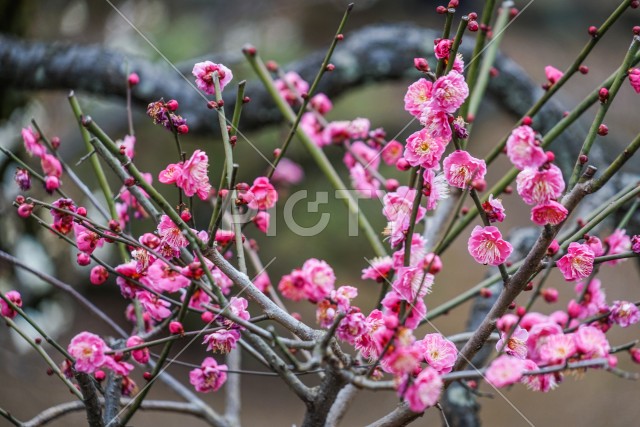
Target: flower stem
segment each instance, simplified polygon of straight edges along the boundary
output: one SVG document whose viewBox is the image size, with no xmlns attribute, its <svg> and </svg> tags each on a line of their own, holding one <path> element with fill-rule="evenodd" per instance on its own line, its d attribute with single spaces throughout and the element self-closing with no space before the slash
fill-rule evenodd
<svg viewBox="0 0 640 427">
<path fill-rule="evenodd" d="M 613 82 L 608 92 L 608 99 L 604 102 L 602 102 L 580 151 L 579 157 L 588 155 L 593 144 L 599 132 L 599 127 L 603 122 L 605 116 L 617 93 L 622 85 L 632 61 L 640 47 L 640 36 L 634 36 L 633 41 Z M 567 187 L 568 192 L 576 184 L 581 173 L 584 163 L 577 157 L 572 174 Z"/>
</svg>

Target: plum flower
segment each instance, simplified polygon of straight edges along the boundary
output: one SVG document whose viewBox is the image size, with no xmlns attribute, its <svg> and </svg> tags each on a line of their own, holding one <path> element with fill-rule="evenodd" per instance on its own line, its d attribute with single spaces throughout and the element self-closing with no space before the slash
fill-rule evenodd
<svg viewBox="0 0 640 427">
<path fill-rule="evenodd" d="M 159 222 L 157 230 L 161 240 L 161 246 L 165 245 L 175 252 L 179 252 L 180 248 L 188 246 L 189 242 L 178 226 L 166 215 L 162 215 L 160 223 Z"/>
<path fill-rule="evenodd" d="M 425 168 L 433 168 L 438 165 L 446 147 L 446 143 L 439 139 L 432 138 L 426 128 L 415 132 L 407 138 L 407 143 L 404 152 L 404 157 L 411 166 L 421 166 Z"/>
<path fill-rule="evenodd" d="M 593 266 L 595 257 L 593 250 L 586 244 L 580 244 L 576 242 L 572 242 L 569 246 L 566 254 L 556 262 L 557 265 L 564 277 L 568 281 L 572 281 L 584 278 L 589 276 L 593 270 Z"/>
<path fill-rule="evenodd" d="M 507 354 L 521 359 L 525 359 L 527 354 L 527 341 L 529 334 L 524 328 L 517 326 L 515 330 L 509 338 L 509 332 L 503 332 L 500 339 L 495 346 L 498 351 L 503 351 Z"/>
<path fill-rule="evenodd" d="M 175 183 L 178 187 L 182 189 L 187 197 L 191 197 L 196 194 L 201 200 L 205 200 L 209 197 L 209 193 L 211 189 L 208 176 L 208 156 L 203 150 L 196 150 L 187 162 L 181 162 L 178 164 L 171 164 L 159 174 L 158 180 L 165 184 L 170 184 Z"/>
<path fill-rule="evenodd" d="M 134 360 L 140 364 L 144 364 L 148 363 L 150 356 L 150 352 L 148 347 L 142 347 L 144 348 L 139 348 L 131 351 L 131 355 Z M 140 337 L 135 334 L 127 339 L 126 344 L 127 347 L 131 347 L 138 346 L 144 344 L 144 340 Z"/>
<path fill-rule="evenodd" d="M 361 277 L 363 280 L 368 279 L 376 280 L 374 281 L 381 283 L 388 279 L 391 271 L 393 267 L 393 260 L 388 256 L 383 257 L 378 257 L 373 259 L 369 261 L 370 266 L 362 270 L 362 275 Z"/>
<path fill-rule="evenodd" d="M 173 270 L 170 265 L 159 259 L 154 262 L 148 268 L 147 276 L 142 279 L 143 283 L 147 285 L 152 289 L 158 292 L 167 292 L 172 293 L 184 288 L 190 284 L 190 280 L 178 271 Z"/>
<path fill-rule="evenodd" d="M 409 302 L 413 302 L 416 299 L 421 299 L 430 291 L 434 281 L 434 275 L 427 273 L 426 274 L 422 268 L 412 267 L 400 267 L 397 272 L 397 279 L 393 282 L 392 287 L 397 293 L 401 295 L 403 299 Z"/>
<path fill-rule="evenodd" d="M 444 159 L 443 166 L 445 176 L 450 185 L 459 188 L 463 189 L 469 185 L 472 180 L 483 180 L 486 173 L 486 165 L 484 160 L 472 157 L 467 151 L 460 150 L 456 150 Z"/>
<path fill-rule="evenodd" d="M 625 301 L 619 301 L 617 300 L 613 302 L 611 309 L 610 319 L 615 323 L 624 328 L 625 328 L 640 321 L 640 310 L 636 305 L 631 302 Z"/>
<path fill-rule="evenodd" d="M 31 127 L 21 129 L 21 133 L 26 151 L 32 156 L 42 157 L 46 153 L 46 149 L 39 141 L 39 135 L 32 130 Z"/>
<path fill-rule="evenodd" d="M 431 138 L 447 143 L 451 140 L 452 134 L 451 125 L 449 122 L 449 114 L 443 111 L 426 108 L 420 117 L 420 121 Z"/>
<path fill-rule="evenodd" d="M 557 387 L 556 375 L 553 373 L 548 374 L 530 375 L 525 375 L 521 378 L 520 382 L 526 385 L 529 390 L 544 392 L 547 392 Z M 532 360 L 526 359 L 524 362 L 526 372 L 530 372 L 537 371 L 539 368 L 537 364 Z"/>
<path fill-rule="evenodd" d="M 430 367 L 425 367 L 404 391 L 404 398 L 408 404 L 410 409 L 415 412 L 421 412 L 437 403 L 439 397 L 443 386 L 443 382 L 440 376 L 436 370 Z"/>
<path fill-rule="evenodd" d="M 429 103 L 430 108 L 447 112 L 448 113 L 453 113 L 463 104 L 469 93 L 468 87 L 462 74 L 452 69 L 450 73 L 437 79 L 432 88 L 431 99 Z"/>
<path fill-rule="evenodd" d="M 280 94 L 281 97 L 286 100 L 289 104 L 294 105 L 302 94 L 306 94 L 309 89 L 309 84 L 297 73 L 293 71 L 290 71 L 285 74 L 283 79 L 277 79 L 274 83 L 276 88 Z"/>
<path fill-rule="evenodd" d="M 404 98 L 404 106 L 405 110 L 415 117 L 420 117 L 427 105 L 431 95 L 432 83 L 424 78 L 423 77 L 409 86 Z"/>
<path fill-rule="evenodd" d="M 302 267 L 302 272 L 305 277 L 308 284 L 308 293 L 307 297 L 313 302 L 319 301 L 328 296 L 334 289 L 336 278 L 333 270 L 329 264 L 322 260 L 311 258 L 304 263 Z"/>
<path fill-rule="evenodd" d="M 163 320 L 171 315 L 170 303 L 147 291 L 139 291 L 136 295 L 137 298 L 145 312 L 153 319 L 157 321 Z"/>
<path fill-rule="evenodd" d="M 586 356 L 596 358 L 605 357 L 609 354 L 610 346 L 604 333 L 599 329 L 593 326 L 587 325 L 581 325 L 575 333 L 574 336 L 574 341 L 578 351 Z"/>
<path fill-rule="evenodd" d="M 527 168 L 521 171 L 516 178 L 517 188 L 517 193 L 521 196 L 525 203 L 532 205 L 545 203 L 545 202 L 559 198 L 565 188 L 565 184 L 563 179 L 561 170 L 555 165 L 550 164 L 549 169 Z"/>
<path fill-rule="evenodd" d="M 205 358 L 200 367 L 193 370 L 189 373 L 190 382 L 198 392 L 208 393 L 207 392 L 217 391 L 226 381 L 228 368 L 225 364 L 220 365 L 211 357 Z"/>
<path fill-rule="evenodd" d="M 530 167 L 540 167 L 548 160 L 544 151 L 536 142 L 535 133 L 531 127 L 524 125 L 513 130 L 507 141 L 506 145 L 507 155 L 512 163 L 520 170 Z"/>
<path fill-rule="evenodd" d="M 449 186 L 443 173 L 438 174 L 432 169 L 426 169 L 423 174 L 423 194 L 426 198 L 426 209 L 430 211 L 435 209 L 439 201 L 449 197 Z"/>
<path fill-rule="evenodd" d="M 224 330 L 215 331 L 211 334 L 205 335 L 203 343 L 208 345 L 207 350 L 210 351 L 217 352 L 225 354 L 236 348 L 236 344 L 240 337 L 239 331 L 234 330 L 230 330 L 222 329 Z"/>
<path fill-rule="evenodd" d="M 468 242 L 468 249 L 470 254 L 478 263 L 497 266 L 505 262 L 512 252 L 513 248 L 511 244 L 503 239 L 499 230 L 493 226 L 482 227 L 477 225 L 472 232 Z"/>
<path fill-rule="evenodd" d="M 396 163 L 402 156 L 404 146 L 399 141 L 395 140 L 391 140 L 382 148 L 381 155 L 383 161 L 388 165 L 395 165 Z"/>
<path fill-rule="evenodd" d="M 434 333 L 430 334 L 427 334 L 420 343 L 422 349 L 424 353 L 424 360 L 441 375 L 451 372 L 457 358 L 457 349 L 454 343 L 448 340 L 438 333 Z"/>
<path fill-rule="evenodd" d="M 87 373 L 92 373 L 106 363 L 107 356 L 103 353 L 109 349 L 103 340 L 97 335 L 87 332 L 82 332 L 74 337 L 71 341 L 67 349 L 69 353 L 75 360 L 75 369 L 80 372 Z"/>
<path fill-rule="evenodd" d="M 561 333 L 548 336 L 545 341 L 539 348 L 539 356 L 541 361 L 552 364 L 563 363 L 577 352 L 577 350 L 572 334 L 563 334 Z"/>
<path fill-rule="evenodd" d="M 534 206 L 531 211 L 531 221 L 537 225 L 543 226 L 548 224 L 553 225 L 557 225 L 564 221 L 568 214 L 568 210 L 559 202 L 552 200 Z"/>
<path fill-rule="evenodd" d="M 612 234 L 605 239 L 605 243 L 609 246 L 608 255 L 616 255 L 631 250 L 631 240 L 624 229 L 616 229 Z M 615 265 L 627 260 L 625 259 L 617 259 L 615 260 L 607 261 L 607 264 Z"/>
<path fill-rule="evenodd" d="M 16 317 L 18 313 L 3 299 L 0 299 L 0 315 L 7 318 L 12 319 Z M 17 307 L 22 307 L 23 304 L 21 296 L 18 291 L 13 290 L 5 293 L 5 298 L 7 299 Z"/>
<path fill-rule="evenodd" d="M 267 177 L 262 176 L 255 179 L 253 184 L 246 193 L 243 194 L 243 198 L 248 202 L 248 207 L 252 209 L 264 210 L 272 208 L 278 200 L 278 194 L 277 192 Z"/>
<path fill-rule="evenodd" d="M 507 355 L 502 355 L 495 359 L 488 368 L 485 375 L 488 382 L 495 387 L 501 388 L 515 383 L 520 380 L 525 369 L 525 361 L 518 358 Z"/>
<path fill-rule="evenodd" d="M 492 193 L 490 194 L 489 199 L 482 204 L 483 209 L 490 223 L 498 222 L 502 222 L 505 218 L 504 208 L 502 204 L 502 200 L 494 198 Z"/>
<path fill-rule="evenodd" d="M 213 77 L 213 73 L 217 71 L 219 76 L 220 90 L 223 91 L 225 86 L 232 80 L 233 75 L 230 69 L 221 64 L 216 64 L 210 61 L 203 61 L 205 62 L 195 63 L 192 73 L 196 79 L 195 81 L 198 88 L 207 94 L 211 95 L 215 95 L 215 85 Z"/>
</svg>

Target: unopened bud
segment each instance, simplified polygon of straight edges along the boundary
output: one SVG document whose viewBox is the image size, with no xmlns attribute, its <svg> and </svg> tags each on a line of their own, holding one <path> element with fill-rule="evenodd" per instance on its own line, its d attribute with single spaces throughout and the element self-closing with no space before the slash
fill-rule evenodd
<svg viewBox="0 0 640 427">
<path fill-rule="evenodd" d="M 602 103 L 606 103 L 609 97 L 609 90 L 606 88 L 604 87 L 599 90 L 599 101 Z"/>
<path fill-rule="evenodd" d="M 178 126 L 177 129 L 178 134 L 184 134 L 188 133 L 189 129 L 188 126 L 183 124 L 183 125 Z"/>
<path fill-rule="evenodd" d="M 431 69 L 430 68 L 428 62 L 425 58 L 417 57 L 418 58 L 414 58 L 414 66 L 418 71 L 427 72 Z"/>
<path fill-rule="evenodd" d="M 588 74 L 589 70 L 588 66 L 582 65 L 579 68 L 579 72 L 583 74 L 584 75 Z"/>
<path fill-rule="evenodd" d="M 325 69 L 327 72 L 331 72 L 335 70 L 335 65 L 330 63 L 331 64 L 327 64 L 327 67 L 326 65 Z"/>
<path fill-rule="evenodd" d="M 602 136 L 606 136 L 608 133 L 609 132 L 608 127 L 606 124 L 601 124 L 598 129 L 598 135 Z"/>
<path fill-rule="evenodd" d="M 477 21 L 473 20 L 470 20 L 467 25 L 467 29 L 471 32 L 477 32 L 479 28 L 479 25 Z"/>
<path fill-rule="evenodd" d="M 140 80 L 140 79 L 137 73 L 130 73 L 128 77 L 128 84 L 131 88 L 132 87 L 138 84 Z"/>
<path fill-rule="evenodd" d="M 598 32 L 598 28 L 595 26 L 591 26 L 588 28 L 588 32 L 592 37 L 596 37 Z"/>
</svg>

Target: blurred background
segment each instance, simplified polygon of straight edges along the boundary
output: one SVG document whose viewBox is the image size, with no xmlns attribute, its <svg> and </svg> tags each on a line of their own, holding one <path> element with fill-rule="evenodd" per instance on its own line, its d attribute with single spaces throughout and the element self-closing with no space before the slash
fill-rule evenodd
<svg viewBox="0 0 640 427">
<path fill-rule="evenodd" d="M 239 50 L 247 41 L 257 46 L 263 57 L 283 64 L 328 46 L 347 3 L 339 0 L 203 1 L 130 0 L 112 2 L 173 64 L 189 64 L 209 53 L 226 53 L 236 81 L 253 78 Z M 595 426 L 638 425 L 639 384 L 593 370 L 586 375 L 568 375 L 559 388 L 547 395 L 529 392 L 519 384 L 491 398 L 481 398 L 483 423 L 489 426 L 529 426 L 518 411 L 537 426 L 566 425 Z M 0 30 L 28 40 L 59 41 L 83 44 L 91 43 L 160 62 L 159 54 L 106 1 L 60 0 L 15 2 L 0 0 Z M 356 285 L 361 292 L 356 302 L 366 312 L 375 304 L 379 285 L 359 279 L 361 270 L 373 255 L 364 237 L 350 237 L 343 203 L 333 201 L 315 213 L 308 213 L 304 202 L 295 206 L 299 225 L 314 225 L 324 211 L 332 214 L 328 227 L 316 237 L 298 237 L 284 226 L 280 205 L 274 219 L 278 228 L 273 238 L 249 232 L 259 243 L 264 264 L 274 259 L 268 270 L 273 283 L 312 256 L 326 260 L 334 267 L 338 285 Z M 562 70 L 570 64 L 586 41 L 587 26 L 601 24 L 614 8 L 616 2 L 535 0 L 514 2 L 516 7 L 526 9 L 505 32 L 501 51 L 517 61 L 536 82 L 544 83 L 544 66 L 550 64 Z M 124 302 L 112 281 L 98 289 L 89 285 L 87 268 L 76 268 L 75 254 L 34 224 L 19 219 L 10 203 L 17 193 L 13 181 L 14 166 L 0 157 L 0 248 L 73 285 L 125 326 Z M 25 421 L 45 408 L 71 399 L 56 378 L 45 376 L 46 366 L 20 339 L 0 327 L 0 406 Z M 76 150 L 82 143 L 64 92 L 23 92 L 0 86 L 0 145 L 17 148 L 21 129 L 34 117 L 48 136 L 59 136 L 70 165 L 83 155 Z M 107 327 L 68 298 L 34 277 L 0 263 L 0 291 L 18 288 L 23 292 L 28 312 L 63 344 L 81 330 L 109 334 Z M 328 120 L 371 119 L 372 128 L 383 127 L 389 136 L 397 134 L 410 119 L 401 102 L 410 79 L 358 88 L 336 99 Z M 290 425 L 301 422 L 305 409 L 277 378 L 243 376 L 243 425 Z M 587 62 L 589 75 L 578 75 L 560 93 L 569 110 L 618 66 L 629 43 L 632 26 L 638 24 L 638 10 L 629 11 L 598 46 Z M 373 24 L 406 22 L 440 30 L 443 18 L 433 11 L 440 2 L 411 0 L 357 0 L 345 32 Z M 461 240 L 443 256 L 444 268 L 426 302 L 432 308 L 478 283 L 486 270 L 471 260 Z M 152 124 L 141 107 L 134 111 L 138 168 L 156 176 L 166 163 L 175 162 L 172 135 Z M 623 147 L 638 130 L 638 97 L 626 84 L 607 116 L 611 149 Z M 471 153 L 482 157 L 510 128 L 514 119 L 488 100 L 475 123 Z M 84 109 L 116 139 L 128 133 L 124 100 L 78 94 Z M 600 275 L 610 302 L 616 299 L 639 300 L 640 289 L 636 264 L 629 262 L 615 268 L 603 267 Z M 398 401 L 392 393 L 361 392 L 342 425 L 363 425 L 391 411 Z M 330 187 L 302 147 L 293 142 L 289 157 L 304 166 L 305 182 L 288 190 L 330 191 Z M 223 159 L 219 135 L 188 135 L 181 139 L 186 152 L 206 148 L 211 160 L 210 175 L 217 179 Z M 235 156 L 241 165 L 240 180 L 249 182 L 266 171 L 268 164 L 250 146 L 239 141 Z M 274 126 L 246 134 L 248 138 L 268 159 L 287 133 L 283 127 Z M 131 425 L 204 425 L 195 419 L 164 414 L 139 412 Z M 444 335 L 463 331 L 469 307 L 467 303 L 434 323 Z M 529 209 L 514 196 L 506 196 L 507 221 L 501 229 L 528 224 Z M 555 274 L 548 284 L 559 289 L 562 297 L 557 305 L 539 304 L 536 309 L 545 313 L 564 308 L 574 290 Z M 360 202 L 378 231 L 384 229 L 379 200 Z M 616 327 L 608 336 L 613 346 L 638 338 L 638 326 L 625 330 Z M 198 364 L 204 356 L 202 346 L 192 344 L 184 354 L 182 360 Z M 84 413 L 76 413 L 51 424 L 57 426 L 85 426 Z M 313 323 L 313 307 L 307 303 L 286 304 Z M 153 389 L 149 398 L 170 399 L 176 396 L 160 382 Z M 440 425 L 440 413 L 430 409 L 416 425 Z M 483 1 L 461 0 L 460 14 L 482 10 Z M 508 165 L 502 158 L 487 179 L 491 186 Z M 347 181 L 337 147 L 325 149 Z M 86 161 L 77 170 L 91 188 L 96 188 Z M 190 368 L 174 365 L 168 370 L 186 383 Z M 209 206 L 197 205 L 194 214 L 203 225 L 208 221 Z M 215 407 L 223 406 L 223 393 L 201 395 Z M 620 353 L 619 368 L 634 370 L 626 353 Z M 263 369 L 246 355 L 243 368 Z M 415 124 L 397 137 L 402 141 L 417 128 Z M 150 230 L 150 222 L 137 225 L 136 233 Z M 431 328 L 422 328 L 417 335 L 433 332 Z M 146 383 L 136 371 L 138 385 Z M 389 168 L 382 173 L 399 176 Z M 174 347 L 178 352 L 187 341 Z M 482 391 L 493 391 L 484 384 Z"/>
</svg>

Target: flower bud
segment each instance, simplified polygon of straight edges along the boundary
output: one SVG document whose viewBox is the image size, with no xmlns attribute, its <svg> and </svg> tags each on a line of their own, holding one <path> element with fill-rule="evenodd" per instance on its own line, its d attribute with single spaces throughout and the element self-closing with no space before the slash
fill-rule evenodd
<svg viewBox="0 0 640 427">
<path fill-rule="evenodd" d="M 188 222 L 192 219 L 192 215 L 188 209 L 184 209 L 180 214 L 181 219 L 186 222 Z"/>
<path fill-rule="evenodd" d="M 81 206 L 77 208 L 76 213 L 81 216 L 86 217 L 87 215 L 87 211 L 85 207 Z"/>
<path fill-rule="evenodd" d="M 596 37 L 598 32 L 598 28 L 595 26 L 591 26 L 588 28 L 588 32 L 592 37 Z"/>
<path fill-rule="evenodd" d="M 215 317 L 213 313 L 209 311 L 206 311 L 201 314 L 201 319 L 204 323 L 208 324 L 212 322 L 214 318 Z"/>
<path fill-rule="evenodd" d="M 331 72 L 335 70 L 335 65 L 330 63 L 331 64 L 327 64 L 327 67 L 326 65 L 325 69 L 327 72 Z"/>
<path fill-rule="evenodd" d="M 108 278 L 109 274 L 107 270 L 103 265 L 99 265 L 94 267 L 93 267 L 90 273 L 90 282 L 94 285 L 100 285 L 104 283 Z"/>
<path fill-rule="evenodd" d="M 551 243 L 547 249 L 547 255 L 551 256 L 555 255 L 558 251 L 559 249 L 559 245 L 558 241 L 554 239 Z"/>
<path fill-rule="evenodd" d="M 182 335 L 184 334 L 184 330 L 183 326 L 180 322 L 176 321 L 172 321 L 169 325 L 169 330 L 171 334 L 176 335 Z"/>
<path fill-rule="evenodd" d="M 584 75 L 588 74 L 589 70 L 588 66 L 582 65 L 579 67 L 579 72 L 583 74 Z"/>
<path fill-rule="evenodd" d="M 77 261 L 78 265 L 83 266 L 90 264 L 91 260 L 90 256 L 87 254 L 83 252 L 77 254 Z"/>
<path fill-rule="evenodd" d="M 431 69 L 430 68 L 428 62 L 425 58 L 414 58 L 414 66 L 418 71 L 427 72 Z"/>
<path fill-rule="evenodd" d="M 45 179 L 45 188 L 47 192 L 52 193 L 60 187 L 60 183 L 59 179 L 55 176 L 47 176 Z"/>
<path fill-rule="evenodd" d="M 156 249 L 160 244 L 161 242 L 160 238 L 156 235 L 152 233 L 144 233 L 140 238 L 140 242 L 144 245 L 152 249 Z"/>
<path fill-rule="evenodd" d="M 481 297 L 486 298 L 490 298 L 492 295 L 492 291 L 488 288 L 481 288 L 479 294 Z"/>
<path fill-rule="evenodd" d="M 608 127 L 606 124 L 601 124 L 598 129 L 598 135 L 602 136 L 606 136 L 608 133 L 609 132 Z"/>
<path fill-rule="evenodd" d="M 474 20 L 470 20 L 467 25 L 467 29 L 471 32 L 477 32 L 479 28 L 479 26 L 478 22 Z"/>
<path fill-rule="evenodd" d="M 411 166 L 406 159 L 402 158 L 400 158 L 396 163 L 396 168 L 401 171 L 406 171 L 410 169 L 412 167 Z"/>
<path fill-rule="evenodd" d="M 94 373 L 94 377 L 97 381 L 101 382 L 102 381 L 106 378 L 106 373 L 102 370 L 96 370 Z"/>
<path fill-rule="evenodd" d="M 544 300 L 548 303 L 553 303 L 557 302 L 558 298 L 558 293 L 557 289 L 553 288 L 547 288 L 542 291 L 541 294 Z"/>
<path fill-rule="evenodd" d="M 603 87 L 599 90 L 599 101 L 602 103 L 606 103 L 609 97 L 609 91 L 607 88 Z"/>
<path fill-rule="evenodd" d="M 187 125 L 185 124 L 184 124 L 177 127 L 177 133 L 180 134 L 184 134 L 188 133 L 189 129 Z"/>
<path fill-rule="evenodd" d="M 31 204 L 23 203 L 18 207 L 17 211 L 19 216 L 23 218 L 28 218 L 31 214 L 35 205 Z"/>
<path fill-rule="evenodd" d="M 128 84 L 131 88 L 132 87 L 136 85 L 139 84 L 140 79 L 137 73 L 130 73 L 128 77 Z"/>
<path fill-rule="evenodd" d="M 178 100 L 173 99 L 171 100 L 169 100 L 166 104 L 166 106 L 169 111 L 175 111 L 177 110 L 179 105 L 177 101 Z"/>
<path fill-rule="evenodd" d="M 399 186 L 399 184 L 398 180 L 390 178 L 391 179 L 387 179 L 385 183 L 385 187 L 387 191 L 392 192 L 396 190 Z"/>
<path fill-rule="evenodd" d="M 55 150 L 59 148 L 61 142 L 59 137 L 55 136 L 53 137 L 52 137 L 50 141 L 53 149 Z"/>
</svg>

